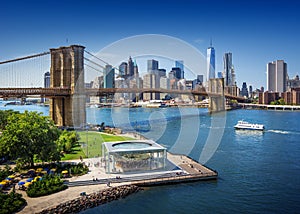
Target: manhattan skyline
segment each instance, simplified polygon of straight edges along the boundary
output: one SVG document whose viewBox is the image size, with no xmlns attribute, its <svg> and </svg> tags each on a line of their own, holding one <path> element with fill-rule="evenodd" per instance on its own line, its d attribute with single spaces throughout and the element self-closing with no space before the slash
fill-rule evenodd
<svg viewBox="0 0 300 214">
<path fill-rule="evenodd" d="M 247 85 L 252 85 L 254 89 L 262 86 L 266 87 L 266 66 L 269 61 L 284 60 L 287 64 L 287 69 L 290 79 L 300 72 L 299 51 L 300 46 L 298 40 L 300 33 L 298 21 L 300 19 L 298 11 L 300 3 L 289 1 L 216 1 L 212 3 L 205 1 L 166 1 L 162 2 L 156 1 L 147 2 L 129 1 L 116 1 L 106 2 L 88 1 L 84 2 L 78 1 L 27 1 L 27 2 L 17 1 L 6 2 L 2 4 L 3 10 L 0 15 L 2 29 L 0 37 L 0 61 L 46 51 L 52 48 L 74 44 L 85 45 L 89 51 L 94 53 L 119 40 L 137 35 L 148 34 L 161 34 L 177 38 L 188 43 L 197 49 L 206 57 L 206 50 L 209 46 L 211 37 L 216 53 L 216 73 L 223 70 L 223 57 L 226 52 L 231 52 L 233 56 L 233 64 L 235 68 L 237 86 L 241 87 L 243 82 L 247 82 Z M 161 67 L 169 67 L 162 64 Z"/>
</svg>

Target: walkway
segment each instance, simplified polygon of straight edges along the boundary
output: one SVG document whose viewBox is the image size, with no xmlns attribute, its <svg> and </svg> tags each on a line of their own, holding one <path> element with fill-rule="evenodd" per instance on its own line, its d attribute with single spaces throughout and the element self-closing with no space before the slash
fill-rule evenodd
<svg viewBox="0 0 300 214">
<path fill-rule="evenodd" d="M 63 191 L 47 196 L 35 198 L 29 198 L 25 192 L 20 190 L 15 190 L 19 193 L 21 193 L 26 200 L 28 204 L 20 213 L 35 213 L 43 210 L 44 209 L 52 207 L 64 202 L 80 197 L 80 192 L 86 192 L 87 195 L 109 187 L 107 186 L 108 180 L 111 186 L 116 186 L 130 184 L 145 186 L 158 185 L 172 183 L 177 183 L 200 180 L 216 179 L 218 174 L 214 171 L 200 164 L 188 157 L 183 155 L 175 155 L 168 152 L 167 156 L 170 163 L 167 171 L 150 171 L 132 174 L 106 174 L 101 166 L 100 158 L 96 158 L 84 159 L 85 164 L 89 165 L 90 173 L 77 177 L 73 177 L 64 182 L 70 187 Z"/>
</svg>

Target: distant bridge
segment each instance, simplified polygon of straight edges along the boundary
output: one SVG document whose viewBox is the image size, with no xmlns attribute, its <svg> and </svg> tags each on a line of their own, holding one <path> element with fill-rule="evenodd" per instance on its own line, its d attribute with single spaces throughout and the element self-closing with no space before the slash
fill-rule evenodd
<svg viewBox="0 0 300 214">
<path fill-rule="evenodd" d="M 80 93 L 89 96 L 103 96 L 111 94 L 120 93 L 158 93 L 175 94 L 188 95 L 199 96 L 214 97 L 218 97 L 222 96 L 218 93 L 215 93 L 203 91 L 193 90 L 173 90 L 163 89 L 141 88 L 142 89 L 136 88 L 101 88 L 97 89 L 93 88 L 94 89 L 87 88 Z M 4 98 L 15 97 L 20 98 L 40 95 L 44 97 L 64 97 L 71 96 L 72 92 L 70 88 L 52 87 L 54 88 L 0 88 L 0 97 Z M 245 98 L 226 94 L 223 96 L 228 99 L 236 100 L 242 102 L 246 99 Z"/>
<path fill-rule="evenodd" d="M 50 98 L 49 115 L 58 126 L 79 126 L 86 123 L 86 97 L 91 96 L 106 96 L 113 95 L 117 93 L 133 93 L 137 94 L 154 93 L 163 93 L 171 95 L 180 95 L 203 96 L 210 98 L 209 108 L 210 112 L 225 111 L 225 99 L 233 99 L 243 103 L 244 98 L 226 94 L 224 94 L 224 79 L 209 79 L 208 92 L 204 90 L 176 90 L 145 88 L 97 88 L 95 89 L 85 88 L 85 66 L 92 68 L 98 72 L 104 68 L 102 65 L 84 57 L 84 54 L 87 53 L 95 59 L 99 60 L 107 65 L 109 64 L 101 59 L 84 50 L 85 47 L 78 45 L 72 45 L 67 47 L 53 48 L 50 51 L 5 61 L 0 62 L 2 69 L 0 70 L 2 78 L 0 80 L 0 97 L 4 98 L 8 98 L 12 97 L 21 98 L 36 96 L 46 97 Z M 34 82 L 36 76 L 41 77 L 40 71 L 44 72 L 50 70 L 50 85 L 43 87 L 39 87 L 41 82 Z M 93 64 L 86 64 L 85 61 L 91 62 Z M 50 62 L 46 57 L 50 56 Z M 31 69 L 34 67 L 40 69 Z M 30 59 L 30 66 L 28 59 Z M 38 78 L 42 81 L 44 79 Z"/>
</svg>

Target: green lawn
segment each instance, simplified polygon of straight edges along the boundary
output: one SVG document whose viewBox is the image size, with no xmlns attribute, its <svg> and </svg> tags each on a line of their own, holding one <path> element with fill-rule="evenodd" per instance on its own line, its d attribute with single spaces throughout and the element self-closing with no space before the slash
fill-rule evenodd
<svg viewBox="0 0 300 214">
<path fill-rule="evenodd" d="M 79 134 L 80 138 L 79 142 L 82 148 L 78 147 L 73 149 L 77 150 L 75 151 L 71 154 L 67 154 L 63 160 L 78 159 L 79 159 L 81 155 L 83 158 L 88 157 L 100 157 L 102 154 L 102 146 L 101 146 L 103 142 L 129 140 L 133 138 L 118 136 L 112 135 L 99 132 L 91 131 L 85 132 L 87 131 L 83 131 L 81 132 L 76 132 Z"/>
</svg>

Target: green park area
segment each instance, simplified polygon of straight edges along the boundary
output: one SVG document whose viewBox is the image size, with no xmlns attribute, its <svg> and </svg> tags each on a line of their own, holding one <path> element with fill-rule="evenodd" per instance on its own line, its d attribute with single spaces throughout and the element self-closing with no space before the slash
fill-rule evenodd
<svg viewBox="0 0 300 214">
<path fill-rule="evenodd" d="M 79 131 L 77 133 L 79 137 L 79 144 L 78 144 L 72 148 L 72 152 L 65 154 L 62 158 L 62 160 L 65 160 L 80 159 L 80 157 L 85 158 L 100 157 L 102 154 L 102 142 L 106 142 L 129 140 L 133 138 L 123 136 L 119 136 L 95 131 Z"/>
<path fill-rule="evenodd" d="M 84 158 L 101 157 L 102 142 L 128 140 L 132 138 L 111 134 L 113 130 L 108 130 L 110 133 L 89 130 L 83 131 L 69 131 L 59 129 L 50 118 L 39 113 L 26 111 L 22 113 L 10 110 L 4 111 L 0 110 L 0 164 L 7 164 L 0 167 L 0 213 L 14 213 L 23 208 L 27 203 L 20 193 L 16 193 L 16 186 L 18 191 L 25 191 L 29 197 L 40 197 L 58 192 L 68 188 L 64 183 L 63 179 L 72 176 L 76 176 L 86 174 L 89 170 L 87 166 L 80 162 L 77 164 L 65 163 L 64 160 L 70 160 Z"/>
</svg>

